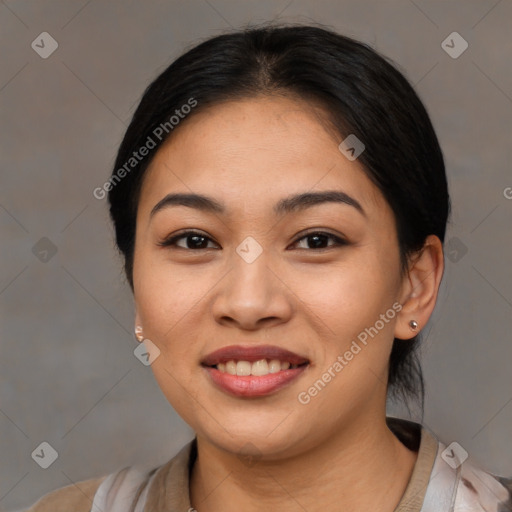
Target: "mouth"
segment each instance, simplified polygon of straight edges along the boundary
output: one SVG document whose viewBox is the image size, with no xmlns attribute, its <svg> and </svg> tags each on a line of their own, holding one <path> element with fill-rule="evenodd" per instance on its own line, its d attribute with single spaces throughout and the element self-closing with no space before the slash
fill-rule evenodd
<svg viewBox="0 0 512 512">
<path fill-rule="evenodd" d="M 230 346 L 216 351 L 210 354 L 202 361 L 201 365 L 209 375 L 213 384 L 230 395 L 240 397 L 260 397 L 275 393 L 295 380 L 309 365 L 310 361 L 305 357 L 275 346 L 265 345 L 256 347 Z"/>
<path fill-rule="evenodd" d="M 305 362 L 301 364 L 292 364 L 288 361 L 281 361 L 277 359 L 261 359 L 254 362 L 243 360 L 236 361 L 232 360 L 212 366 L 222 373 L 227 373 L 231 375 L 246 376 L 263 376 L 291 369 L 296 369 L 309 363 Z"/>
</svg>

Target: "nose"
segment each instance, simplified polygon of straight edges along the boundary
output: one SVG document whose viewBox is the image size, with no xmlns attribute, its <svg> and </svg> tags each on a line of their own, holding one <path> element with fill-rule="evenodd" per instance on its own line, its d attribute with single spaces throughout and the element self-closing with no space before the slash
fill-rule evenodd
<svg viewBox="0 0 512 512">
<path fill-rule="evenodd" d="M 232 259 L 232 269 L 219 284 L 220 287 L 213 303 L 212 311 L 216 321 L 221 324 L 234 326 L 244 330 L 255 330 L 266 328 L 286 322 L 290 319 L 293 311 L 291 300 L 293 294 L 277 271 L 270 267 L 264 251 L 254 262 L 248 263 L 236 254 Z"/>
</svg>

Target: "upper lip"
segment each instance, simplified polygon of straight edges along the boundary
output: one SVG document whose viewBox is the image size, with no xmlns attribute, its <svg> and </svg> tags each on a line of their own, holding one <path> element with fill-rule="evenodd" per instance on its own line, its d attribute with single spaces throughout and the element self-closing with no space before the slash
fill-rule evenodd
<svg viewBox="0 0 512 512">
<path fill-rule="evenodd" d="M 269 345 L 250 346 L 232 345 L 217 350 L 209 354 L 202 360 L 202 364 L 208 366 L 214 366 L 220 363 L 225 363 L 232 360 L 254 362 L 262 359 L 266 359 L 270 360 L 275 359 L 282 361 L 287 361 L 291 364 L 296 364 L 298 365 L 309 362 L 307 358 L 290 351 L 277 346 Z"/>
</svg>

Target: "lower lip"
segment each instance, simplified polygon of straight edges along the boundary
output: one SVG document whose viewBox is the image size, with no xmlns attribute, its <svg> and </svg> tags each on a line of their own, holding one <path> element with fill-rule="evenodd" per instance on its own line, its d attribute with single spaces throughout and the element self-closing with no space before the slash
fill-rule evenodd
<svg viewBox="0 0 512 512">
<path fill-rule="evenodd" d="M 222 372 L 215 368 L 211 367 L 204 367 L 215 384 L 223 390 L 234 396 L 241 397 L 261 397 L 274 393 L 289 384 L 301 374 L 308 365 L 304 365 L 294 369 L 282 370 L 275 373 L 270 373 L 264 376 L 242 376 L 232 375 L 226 372 Z"/>
</svg>

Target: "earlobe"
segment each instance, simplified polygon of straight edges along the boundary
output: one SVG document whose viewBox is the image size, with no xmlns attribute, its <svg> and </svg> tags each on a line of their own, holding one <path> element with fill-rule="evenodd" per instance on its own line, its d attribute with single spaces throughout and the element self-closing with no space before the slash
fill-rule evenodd
<svg viewBox="0 0 512 512">
<path fill-rule="evenodd" d="M 141 342 L 144 340 L 144 336 L 143 333 L 142 328 L 140 325 L 136 325 L 134 331 L 136 340 L 140 343 Z"/>
<path fill-rule="evenodd" d="M 428 235 L 423 248 L 411 257 L 407 274 L 403 278 L 401 296 L 402 308 L 398 316 L 395 326 L 395 338 L 402 339 L 409 339 L 417 335 L 426 324 L 434 309 L 444 269 L 443 249 L 440 239 L 434 235 Z"/>
<path fill-rule="evenodd" d="M 138 311 L 136 311 L 135 316 L 135 324 L 134 331 L 135 337 L 138 342 L 142 342 L 144 338 L 142 325 L 141 324 L 140 317 L 138 313 Z"/>
</svg>

